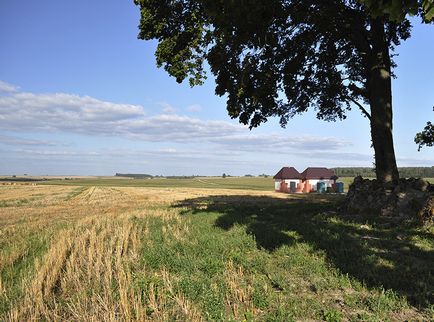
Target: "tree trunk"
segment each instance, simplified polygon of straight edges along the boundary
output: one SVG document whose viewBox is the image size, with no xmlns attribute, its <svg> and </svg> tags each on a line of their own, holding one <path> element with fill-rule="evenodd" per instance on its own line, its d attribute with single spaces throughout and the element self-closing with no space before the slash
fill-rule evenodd
<svg viewBox="0 0 434 322">
<path fill-rule="evenodd" d="M 368 72 L 368 92 L 371 109 L 371 133 L 372 141 L 375 152 L 375 167 L 377 179 L 384 183 L 398 182 L 399 177 L 394 150 L 392 130 L 392 100 L 391 77 L 391 62 L 388 43 L 385 32 L 384 23 L 381 18 L 377 18 L 372 21 L 371 27 L 372 43 L 372 49 L 370 69 Z"/>
</svg>

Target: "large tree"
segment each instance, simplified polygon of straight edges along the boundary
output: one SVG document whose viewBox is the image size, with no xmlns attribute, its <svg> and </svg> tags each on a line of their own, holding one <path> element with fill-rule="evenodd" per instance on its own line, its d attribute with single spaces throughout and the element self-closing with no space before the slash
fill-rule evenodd
<svg viewBox="0 0 434 322">
<path fill-rule="evenodd" d="M 208 63 L 216 79 L 216 94 L 222 96 L 227 95 L 227 109 L 230 116 L 254 128 L 273 116 L 279 117 L 281 126 L 286 126 L 289 119 L 312 108 L 316 109 L 318 118 L 328 121 L 344 119 L 347 111 L 355 105 L 370 122 L 372 143 L 375 151 L 375 165 L 377 178 L 383 182 L 396 182 L 399 178 L 394 151 L 392 131 L 392 90 L 391 81 L 395 65 L 392 58 L 395 47 L 410 36 L 410 22 L 404 17 L 399 20 L 389 18 L 387 14 L 374 14 L 358 1 L 340 0 L 306 0 L 302 1 L 272 0 L 135 0 L 141 11 L 139 38 L 147 40 L 156 39 L 159 43 L 156 51 L 157 65 L 163 68 L 179 82 L 189 78 L 191 86 L 201 84 L 205 78 L 204 61 Z"/>
</svg>

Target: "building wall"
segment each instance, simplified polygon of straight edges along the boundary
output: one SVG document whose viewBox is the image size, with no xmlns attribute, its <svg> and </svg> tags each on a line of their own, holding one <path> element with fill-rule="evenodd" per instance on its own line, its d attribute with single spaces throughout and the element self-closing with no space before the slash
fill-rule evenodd
<svg viewBox="0 0 434 322">
<path fill-rule="evenodd" d="M 275 179 L 275 191 L 284 192 L 289 192 L 290 188 L 290 182 L 295 182 L 296 184 L 296 192 L 310 192 L 312 188 L 313 191 L 317 191 L 317 183 L 321 181 L 321 182 L 325 182 L 325 187 L 332 187 L 332 186 L 334 182 L 333 180 L 321 180 L 317 179 L 307 180 L 303 182 L 301 181 L 303 180 L 295 179 L 285 179 L 283 180 L 279 179 Z M 287 190 L 285 190 L 285 186 L 286 184 Z M 285 185 L 282 185 L 283 182 Z"/>
<path fill-rule="evenodd" d="M 286 179 L 282 180 L 278 179 L 275 179 L 275 191 L 289 192 L 291 182 L 295 182 L 296 186 L 302 181 L 298 179 Z M 282 183 L 285 183 L 288 191 L 282 191 Z"/>
<path fill-rule="evenodd" d="M 332 186 L 334 182 L 333 180 L 326 180 L 312 179 L 310 180 L 305 180 L 311 185 L 313 185 L 313 190 L 316 191 L 317 189 L 317 183 L 320 182 L 325 182 L 325 186 L 327 190 L 327 187 L 332 187 Z"/>
<path fill-rule="evenodd" d="M 281 184 L 281 180 L 279 179 L 275 179 L 275 191 L 280 191 Z"/>
<path fill-rule="evenodd" d="M 298 185 L 296 184 L 299 184 L 301 180 L 297 179 L 287 179 L 283 180 L 287 183 L 289 189 L 290 185 L 290 182 L 295 182 L 296 186 Z"/>
</svg>

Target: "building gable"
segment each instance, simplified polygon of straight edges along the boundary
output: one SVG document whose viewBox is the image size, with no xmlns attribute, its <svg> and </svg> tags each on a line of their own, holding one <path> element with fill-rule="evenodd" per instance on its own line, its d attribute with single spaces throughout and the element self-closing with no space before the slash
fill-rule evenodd
<svg viewBox="0 0 434 322">
<path fill-rule="evenodd" d="M 289 179 L 301 179 L 302 177 L 300 173 L 293 167 L 284 167 L 272 178 L 277 179 L 282 179 L 280 180 Z"/>
<path fill-rule="evenodd" d="M 334 176 L 335 178 L 335 174 L 333 170 L 325 168 L 315 167 L 309 167 L 301 173 L 302 179 L 305 180 L 319 179 L 322 180 L 322 179 L 327 180 L 333 179 Z"/>
</svg>

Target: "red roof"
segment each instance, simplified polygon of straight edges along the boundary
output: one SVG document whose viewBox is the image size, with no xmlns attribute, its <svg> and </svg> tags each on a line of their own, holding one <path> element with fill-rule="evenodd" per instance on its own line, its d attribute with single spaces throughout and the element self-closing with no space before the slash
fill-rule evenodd
<svg viewBox="0 0 434 322">
<path fill-rule="evenodd" d="M 301 175 L 304 180 L 315 179 L 332 179 L 333 175 L 334 177 L 335 175 L 334 171 L 326 168 L 313 167 L 309 167 L 301 173 Z"/>
<path fill-rule="evenodd" d="M 293 167 L 284 167 L 272 178 L 277 179 L 301 179 L 301 174 Z"/>
</svg>

